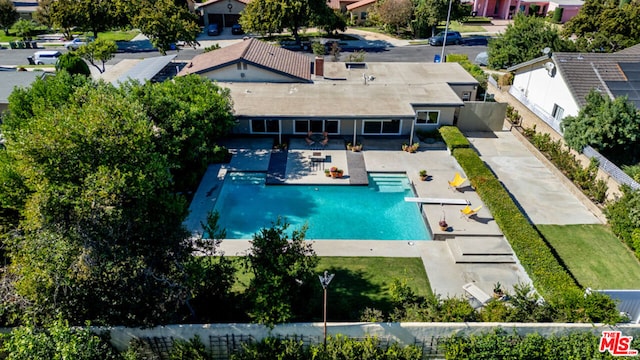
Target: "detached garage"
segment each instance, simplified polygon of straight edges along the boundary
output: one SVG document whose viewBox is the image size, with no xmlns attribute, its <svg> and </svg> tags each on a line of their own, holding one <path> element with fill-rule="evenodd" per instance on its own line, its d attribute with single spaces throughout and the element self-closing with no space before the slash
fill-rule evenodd
<svg viewBox="0 0 640 360">
<path fill-rule="evenodd" d="M 240 17 L 240 14 L 250 0 L 210 0 L 196 6 L 196 10 L 202 15 L 205 27 L 212 23 L 217 23 L 220 28 L 230 27 L 235 24 L 237 24 Z"/>
</svg>

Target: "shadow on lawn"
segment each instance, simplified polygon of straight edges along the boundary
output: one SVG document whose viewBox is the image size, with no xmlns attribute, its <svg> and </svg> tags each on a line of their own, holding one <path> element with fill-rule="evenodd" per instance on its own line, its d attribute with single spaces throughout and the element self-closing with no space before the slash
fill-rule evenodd
<svg viewBox="0 0 640 360">
<path fill-rule="evenodd" d="M 353 271 L 342 268 L 331 267 L 326 270 L 335 276 L 329 286 L 327 294 L 327 321 L 360 321 L 360 315 L 367 307 L 381 310 L 386 313 L 392 308 L 391 300 L 382 297 L 381 294 L 387 290 L 381 286 L 372 283 L 364 277 L 366 272 L 360 271 Z M 310 321 L 322 321 L 323 311 L 323 292 L 318 279 L 318 285 L 312 297 L 309 301 L 308 313 L 307 316 Z"/>
</svg>

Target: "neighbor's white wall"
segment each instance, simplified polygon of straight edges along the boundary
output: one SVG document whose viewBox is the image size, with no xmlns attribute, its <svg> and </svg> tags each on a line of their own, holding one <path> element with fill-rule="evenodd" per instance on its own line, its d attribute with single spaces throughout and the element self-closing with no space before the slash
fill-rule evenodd
<svg viewBox="0 0 640 360">
<path fill-rule="evenodd" d="M 579 107 L 574 100 L 561 74 L 557 70 L 553 77 L 549 76 L 546 69 L 542 67 L 544 63 L 537 63 L 517 71 L 515 75 L 512 90 L 517 90 L 539 109 L 551 117 L 554 105 L 557 104 L 564 109 L 564 117 L 577 115 L 579 111 Z"/>
</svg>

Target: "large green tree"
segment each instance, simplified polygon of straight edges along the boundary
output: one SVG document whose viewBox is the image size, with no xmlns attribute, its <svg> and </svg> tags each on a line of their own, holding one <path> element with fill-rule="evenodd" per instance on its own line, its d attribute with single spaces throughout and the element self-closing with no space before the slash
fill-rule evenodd
<svg viewBox="0 0 640 360">
<path fill-rule="evenodd" d="M 87 43 L 86 45 L 80 46 L 76 52 L 80 57 L 86 60 L 101 73 L 104 73 L 106 62 L 112 59 L 117 51 L 117 44 L 112 40 L 107 40 L 98 38 L 94 41 Z M 97 65 L 99 61 L 102 65 Z"/>
<path fill-rule="evenodd" d="M 417 37 L 426 37 L 435 35 L 437 28 L 441 23 L 446 22 L 449 10 L 450 0 L 414 0 L 414 18 L 413 23 L 414 35 Z M 451 8 L 450 21 L 461 20 L 469 16 L 471 9 L 468 4 L 464 4 L 459 0 L 453 0 L 451 3 Z"/>
<path fill-rule="evenodd" d="M 637 143 L 640 139 L 640 113 L 633 103 L 628 101 L 626 97 L 620 97 L 612 99 L 593 89 L 586 97 L 587 103 L 585 107 L 581 109 L 577 116 L 567 116 L 562 120 L 563 135 L 566 142 L 571 148 L 581 151 L 583 147 L 590 145 L 604 155 L 618 163 L 633 164 L 638 162 L 640 154 L 640 147 Z"/>
<path fill-rule="evenodd" d="M 9 30 L 14 23 L 19 19 L 19 15 L 12 1 L 10 0 L 0 0 L 0 26 L 4 31 L 5 35 L 9 36 Z"/>
<path fill-rule="evenodd" d="M 87 76 L 90 76 L 91 74 L 90 70 L 87 64 L 77 53 L 73 52 L 67 52 L 60 56 L 56 63 L 56 71 L 66 71 L 73 75 L 75 74 L 79 74 Z"/>
<path fill-rule="evenodd" d="M 313 272 L 318 262 L 317 258 L 310 243 L 305 242 L 305 228 L 294 230 L 289 234 L 287 230 L 289 225 L 285 220 L 278 219 L 271 228 L 263 228 L 253 237 L 251 249 L 243 259 L 245 266 L 254 276 L 246 292 L 251 305 L 250 316 L 255 322 L 272 326 L 276 324 L 295 320 L 302 310 L 306 308 L 307 301 L 317 280 Z"/>
<path fill-rule="evenodd" d="M 396 33 L 403 27 L 405 27 L 410 23 L 413 12 L 413 5 L 411 0 L 385 0 L 376 4 L 375 11 L 382 24 L 390 31 Z"/>
<path fill-rule="evenodd" d="M 54 26 L 61 29 L 66 39 L 70 39 L 73 38 L 71 32 L 74 27 L 81 25 L 81 15 L 75 1 L 73 0 L 57 0 L 50 3 L 46 3 L 44 8 L 43 8 L 38 16 L 48 20 L 50 26 Z"/>
<path fill-rule="evenodd" d="M 513 23 L 508 25 L 504 33 L 489 41 L 488 49 L 489 55 L 488 65 L 492 68 L 504 68 L 533 59 L 543 55 L 542 50 L 547 47 L 554 51 L 569 51 L 573 49 L 571 41 L 563 40 L 556 29 L 543 19 L 518 13 L 514 19 Z"/>
<path fill-rule="evenodd" d="M 300 29 L 309 26 L 316 26 L 321 28 L 328 32 L 338 29 L 344 30 L 345 22 L 332 10 L 328 6 L 325 0 L 253 0 L 246 5 L 239 20 L 242 26 L 246 31 L 258 33 L 263 35 L 277 33 L 281 32 L 286 29 L 290 31 L 298 44 L 302 43 L 299 34 Z"/>
<path fill-rule="evenodd" d="M 621 2 L 617 0 L 586 0 L 578 13 L 563 26 L 563 34 L 568 37 L 575 36 L 577 49 L 585 52 L 598 51 L 613 52 L 633 45 L 640 42 L 640 1 Z"/>
<path fill-rule="evenodd" d="M 2 126 L 7 148 L 0 152 L 0 210 L 4 235 L 1 239 L 11 262 L 4 278 L 15 297 L 0 297 L 4 309 L 14 309 L 19 305 L 36 319 L 43 320 L 60 315 L 76 324 L 88 319 L 103 324 L 150 324 L 182 318 L 188 307 L 192 315 L 199 313 L 188 303 L 191 298 L 202 298 L 203 276 L 223 293 L 229 286 L 228 276 L 214 277 L 230 268 L 214 262 L 202 266 L 202 271 L 187 276 L 187 268 L 193 268 L 192 250 L 204 250 L 204 245 L 193 241 L 182 225 L 187 212 L 185 199 L 176 192 L 174 172 L 182 167 L 180 155 L 189 156 L 180 146 L 191 146 L 190 138 L 199 136 L 198 151 L 215 147 L 212 142 L 220 128 L 217 116 L 228 120 L 230 108 L 228 97 L 209 82 L 193 81 L 192 77 L 177 80 L 178 88 L 154 88 L 162 98 L 156 103 L 146 104 L 147 84 L 120 88 L 61 72 L 54 77 L 36 81 L 31 88 L 16 90 L 10 97 L 9 111 Z M 201 117 L 206 127 L 195 121 L 199 110 L 216 115 Z M 180 97 L 178 101 L 171 100 L 172 95 Z M 164 120 L 155 121 L 154 115 Z"/>
<path fill-rule="evenodd" d="M 195 44 L 196 38 L 200 31 L 195 15 L 189 12 L 186 7 L 176 5 L 173 0 L 143 0 L 132 7 L 136 10 L 131 15 L 131 24 L 140 29 L 141 32 L 146 35 L 163 55 L 178 41 L 183 41 L 189 45 Z"/>
</svg>

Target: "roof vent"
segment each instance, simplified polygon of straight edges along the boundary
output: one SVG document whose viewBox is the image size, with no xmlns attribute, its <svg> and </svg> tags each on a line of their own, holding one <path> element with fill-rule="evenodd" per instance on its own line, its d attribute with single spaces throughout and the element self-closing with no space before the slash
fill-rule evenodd
<svg viewBox="0 0 640 360">
<path fill-rule="evenodd" d="M 553 62 L 549 61 L 544 63 L 543 67 L 546 69 L 549 76 L 553 77 L 555 73 L 555 65 Z"/>
</svg>

